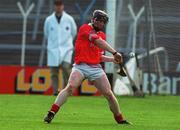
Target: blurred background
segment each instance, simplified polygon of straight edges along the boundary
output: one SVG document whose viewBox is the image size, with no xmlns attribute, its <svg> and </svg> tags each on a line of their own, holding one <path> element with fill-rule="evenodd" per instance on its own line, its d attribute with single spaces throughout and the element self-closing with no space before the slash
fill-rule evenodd
<svg viewBox="0 0 180 130">
<path fill-rule="evenodd" d="M 116 15 L 115 19 L 109 19 L 115 22 L 114 29 L 115 33 L 113 46 L 121 52 L 128 53 L 132 51 L 138 55 L 138 59 L 139 67 L 143 73 L 142 87 L 150 85 L 153 93 L 159 93 L 158 87 L 162 87 L 162 91 L 168 94 L 180 94 L 180 25 L 180 0 L 64 0 L 65 7 L 65 11 L 72 15 L 78 27 L 84 23 L 89 22 L 94 9 L 101 9 Z M 17 2 L 21 2 L 22 6 L 25 11 L 34 3 L 34 7 L 27 18 L 27 25 L 25 53 L 25 66 L 30 66 L 41 67 L 46 66 L 46 41 L 43 34 L 43 27 L 45 18 L 53 12 L 54 6 L 53 0 L 1 0 L 0 3 L 0 66 L 21 66 L 21 56 L 23 28 L 23 17 L 17 5 Z M 146 89 L 140 88 L 146 92 L 150 92 Z M 2 80 L 2 68 L 0 71 Z M 114 2 L 114 7 L 110 4 Z M 153 83 L 148 85 L 148 81 Z M 151 77 L 147 79 L 147 75 Z M 111 32 L 107 33 L 111 35 Z"/>
</svg>

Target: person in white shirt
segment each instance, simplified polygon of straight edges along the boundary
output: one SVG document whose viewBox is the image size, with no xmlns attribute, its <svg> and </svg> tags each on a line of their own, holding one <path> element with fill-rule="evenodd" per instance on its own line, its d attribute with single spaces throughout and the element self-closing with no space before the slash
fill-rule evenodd
<svg viewBox="0 0 180 130">
<path fill-rule="evenodd" d="M 75 37 L 77 33 L 77 27 L 75 22 L 72 16 L 71 16 L 64 11 L 64 5 L 62 0 L 55 0 L 54 2 L 55 10 L 51 15 L 46 18 L 44 25 L 44 34 L 46 38 L 48 43 L 47 48 L 47 66 L 50 67 L 51 71 L 51 75 L 53 90 L 53 94 L 56 95 L 58 94 L 58 80 L 59 70 L 60 66 L 62 68 L 64 84 L 65 84 L 64 87 L 67 84 L 69 75 L 71 71 L 71 65 L 73 50 L 73 40 Z"/>
</svg>

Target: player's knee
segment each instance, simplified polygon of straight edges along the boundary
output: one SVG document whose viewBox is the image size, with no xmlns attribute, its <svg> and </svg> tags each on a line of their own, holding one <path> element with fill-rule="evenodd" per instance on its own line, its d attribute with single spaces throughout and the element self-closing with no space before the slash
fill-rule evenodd
<svg viewBox="0 0 180 130">
<path fill-rule="evenodd" d="M 75 88 L 76 88 L 73 84 L 69 83 L 68 84 L 66 88 L 69 94 L 72 94 Z"/>
<path fill-rule="evenodd" d="M 108 91 L 104 93 L 104 97 L 108 99 L 108 100 L 112 100 L 113 99 L 113 95 L 112 91 Z"/>
</svg>

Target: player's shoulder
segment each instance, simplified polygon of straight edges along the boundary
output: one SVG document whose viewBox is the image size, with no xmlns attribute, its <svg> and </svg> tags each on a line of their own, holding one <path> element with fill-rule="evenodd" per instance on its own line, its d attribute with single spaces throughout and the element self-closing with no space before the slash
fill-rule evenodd
<svg viewBox="0 0 180 130">
<path fill-rule="evenodd" d="M 102 31 L 100 31 L 99 34 L 100 37 L 101 35 L 101 38 L 105 40 L 106 38 L 106 34 Z"/>
<path fill-rule="evenodd" d="M 98 36 L 99 36 L 104 40 L 106 40 L 106 35 L 103 31 L 99 31 L 98 33 L 97 31 Z"/>
<path fill-rule="evenodd" d="M 91 29 L 91 26 L 88 24 L 86 23 L 80 26 L 80 30 L 85 29 Z"/>
<path fill-rule="evenodd" d="M 99 31 L 99 34 L 102 35 L 106 35 L 103 31 Z"/>
</svg>

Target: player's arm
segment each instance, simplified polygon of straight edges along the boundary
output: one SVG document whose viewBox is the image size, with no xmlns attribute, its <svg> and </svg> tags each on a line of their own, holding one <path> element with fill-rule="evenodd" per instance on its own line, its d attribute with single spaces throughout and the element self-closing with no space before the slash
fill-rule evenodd
<svg viewBox="0 0 180 130">
<path fill-rule="evenodd" d="M 106 51 L 107 51 L 113 54 L 114 58 L 114 59 L 116 62 L 120 63 L 124 62 L 122 60 L 122 55 L 119 53 L 109 45 L 106 41 L 102 39 L 97 37 L 98 36 L 93 35 L 95 36 L 93 36 L 95 45 Z"/>
<path fill-rule="evenodd" d="M 117 53 L 116 52 L 116 50 L 111 47 L 108 43 L 96 34 L 95 33 L 91 33 L 90 35 L 89 33 L 89 40 L 95 44 L 97 46 L 103 50 L 107 51 L 113 54 Z"/>
<path fill-rule="evenodd" d="M 101 62 L 112 62 L 117 63 L 114 58 L 115 57 L 113 57 L 102 55 L 101 58 Z"/>
<path fill-rule="evenodd" d="M 117 51 L 111 47 L 106 41 L 100 38 L 98 38 L 94 40 L 95 45 L 106 51 L 107 51 L 113 54 Z"/>
</svg>

